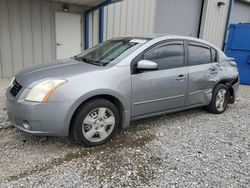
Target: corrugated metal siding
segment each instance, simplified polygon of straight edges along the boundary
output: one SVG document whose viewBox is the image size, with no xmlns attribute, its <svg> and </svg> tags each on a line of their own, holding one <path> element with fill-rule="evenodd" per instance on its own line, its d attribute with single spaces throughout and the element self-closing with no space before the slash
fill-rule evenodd
<svg viewBox="0 0 250 188">
<path fill-rule="evenodd" d="M 0 42 L 1 40 L 0 46 L 1 56 L 2 66 L 2 70 L 0 70 L 2 76 L 7 78 L 13 75 L 12 52 L 11 54 L 12 49 L 11 42 L 10 30 L 9 11 L 8 4 L 8 0 L 1 0 L 0 3 Z"/>
<path fill-rule="evenodd" d="M 89 47 L 92 47 L 98 44 L 99 42 L 99 10 L 95 10 L 95 11 L 89 13 Z"/>
<path fill-rule="evenodd" d="M 240 23 L 250 23 L 250 4 L 244 3 L 238 0 L 235 0 L 232 11 L 231 23 L 235 23 L 233 24 Z"/>
<path fill-rule="evenodd" d="M 103 39 L 106 40 L 116 37 L 127 36 L 131 35 L 152 34 L 153 32 L 154 21 L 155 13 L 156 0 L 124 0 L 121 2 L 112 4 L 104 7 L 104 28 Z M 99 9 L 89 13 L 89 47 L 92 47 L 99 43 Z"/>
<path fill-rule="evenodd" d="M 199 33 L 199 30 L 203 0 L 157 0 L 156 12 L 155 21 L 155 33 L 164 34 L 170 34 L 190 36 L 197 37 Z"/>
<path fill-rule="evenodd" d="M 149 34 L 153 33 L 153 29 L 155 12 L 155 8 L 156 0 L 125 0 L 118 3 L 112 4 L 104 8 L 105 21 L 104 26 L 105 24 L 104 41 L 114 37 L 118 37 L 125 36 L 141 34 Z"/>
<path fill-rule="evenodd" d="M 229 0 L 220 0 L 225 3 L 225 6 L 218 7 L 220 6 L 217 5 L 218 1 L 219 0 L 205 0 L 204 5 L 200 34 L 200 38 L 204 39 L 208 41 L 221 48 L 223 47 L 224 38 L 226 25 L 229 8 Z"/>
<path fill-rule="evenodd" d="M 55 59 L 56 56 L 54 16 L 54 11 L 62 11 L 62 4 L 43 0 L 0 0 L 0 64 L 1 62 L 0 71 L 0 78 L 9 78 L 11 77 L 20 70 L 31 65 L 45 63 L 52 59 Z M 70 12 L 77 12 L 83 14 L 85 8 L 81 6 L 70 6 Z"/>
</svg>

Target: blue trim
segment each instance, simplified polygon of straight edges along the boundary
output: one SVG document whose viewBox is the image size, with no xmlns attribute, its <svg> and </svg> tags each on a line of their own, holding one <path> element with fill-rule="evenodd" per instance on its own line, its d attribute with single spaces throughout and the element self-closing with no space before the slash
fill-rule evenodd
<svg viewBox="0 0 250 188">
<path fill-rule="evenodd" d="M 89 9 L 85 11 L 84 15 L 85 19 L 84 25 L 84 29 L 85 35 L 84 33 L 85 39 L 85 49 L 88 49 L 89 47 L 89 13 L 93 12 L 95 10 L 100 9 L 100 13 L 102 12 L 102 14 L 100 14 L 100 23 L 98 24 L 100 24 L 99 28 L 101 29 L 98 31 L 102 33 L 99 33 L 99 41 L 103 42 L 103 36 L 104 26 L 103 21 L 104 21 L 103 17 L 104 19 L 103 7 L 116 2 L 121 1 L 123 0 L 107 0 L 97 5 L 92 7 Z"/>
<path fill-rule="evenodd" d="M 229 9 L 227 18 L 226 27 L 225 31 L 224 38 L 223 50 L 225 50 L 225 47 L 227 42 L 226 42 L 229 30 L 228 31 L 229 28 L 230 20 L 232 12 L 233 4 L 234 4 L 234 0 L 230 0 Z"/>
<path fill-rule="evenodd" d="M 103 42 L 104 34 L 104 8 L 103 7 L 99 9 L 99 43 Z"/>
<path fill-rule="evenodd" d="M 85 12 L 84 17 L 84 21 L 85 19 L 84 23 L 85 27 L 84 25 L 84 29 L 85 43 L 85 49 L 88 49 L 89 47 L 89 13 L 87 12 Z"/>
<path fill-rule="evenodd" d="M 110 4 L 115 3 L 123 0 L 107 0 L 99 4 L 97 4 L 97 5 L 92 7 L 85 11 L 88 12 L 93 12 L 93 11 L 104 7 Z"/>
</svg>

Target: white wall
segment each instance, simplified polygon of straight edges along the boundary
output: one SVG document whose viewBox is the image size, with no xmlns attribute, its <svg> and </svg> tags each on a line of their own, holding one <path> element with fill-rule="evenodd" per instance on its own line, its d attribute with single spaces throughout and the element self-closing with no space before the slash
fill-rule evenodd
<svg viewBox="0 0 250 188">
<path fill-rule="evenodd" d="M 106 40 L 115 37 L 134 35 L 151 34 L 153 33 L 154 20 L 155 14 L 155 10 L 156 0 L 124 0 L 118 3 L 112 4 L 104 8 L 105 21 L 104 22 L 105 27 L 104 38 Z"/>
<path fill-rule="evenodd" d="M 110 5 L 105 8 L 105 24 L 104 39 L 106 40 L 114 37 L 134 35 L 149 34 L 154 33 L 156 8 L 156 0 L 124 0 L 124 1 Z M 227 5 L 220 7 L 217 6 L 218 0 L 204 0 L 204 4 L 202 16 L 202 20 L 200 32 L 200 38 L 207 40 L 221 48 L 223 47 L 223 43 L 228 13 L 229 7 L 229 0 L 221 0 Z M 180 11 L 186 11 L 184 10 L 176 10 L 176 15 L 178 15 Z M 95 35 L 94 38 L 99 36 Z M 160 18 L 164 20 L 164 17 Z"/>
<path fill-rule="evenodd" d="M 155 21 L 155 33 L 164 34 L 171 34 L 198 37 L 199 33 L 199 29 L 200 23 L 203 0 L 157 0 L 156 12 Z"/>
<path fill-rule="evenodd" d="M 92 47 L 98 44 L 99 42 L 99 10 L 96 10 L 90 13 L 89 14 L 89 47 Z"/>
<path fill-rule="evenodd" d="M 250 4 L 244 3 L 238 0 L 235 0 L 232 11 L 231 23 L 250 23 Z"/>
<path fill-rule="evenodd" d="M 56 57 L 55 32 L 55 20 L 54 15 L 55 11 L 62 11 L 62 4 L 44 0 L 0 0 L 0 64 L 1 62 L 0 71 L 0 78 L 9 78 L 11 77 L 20 70 L 26 67 L 36 64 L 43 64 Z M 81 6 L 69 6 L 69 11 L 83 14 L 85 8 Z"/>
<path fill-rule="evenodd" d="M 218 1 L 218 0 L 205 0 L 204 5 L 202 17 L 202 21 L 200 34 L 200 38 L 204 39 L 208 41 L 221 48 L 223 47 L 225 31 L 226 29 L 226 25 L 228 14 L 230 2 L 229 0 L 219 0 L 221 1 L 225 3 L 225 6 L 218 7 L 220 6 L 217 5 Z"/>
<path fill-rule="evenodd" d="M 116 37 L 129 36 L 134 35 L 153 34 L 154 23 L 155 11 L 156 0 L 124 0 L 121 2 L 115 3 L 104 7 L 104 41 Z M 95 46 L 99 41 L 99 9 L 89 14 L 89 27 L 90 36 L 89 47 Z"/>
</svg>

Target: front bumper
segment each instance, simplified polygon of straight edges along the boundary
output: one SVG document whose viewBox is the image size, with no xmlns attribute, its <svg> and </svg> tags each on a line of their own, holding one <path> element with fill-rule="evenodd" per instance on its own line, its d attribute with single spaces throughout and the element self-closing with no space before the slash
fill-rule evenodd
<svg viewBox="0 0 250 188">
<path fill-rule="evenodd" d="M 29 89 L 22 89 L 18 95 L 14 97 L 10 94 L 9 89 L 7 89 L 6 96 L 6 102 L 5 102 L 10 122 L 17 128 L 25 132 L 36 135 L 53 136 L 67 136 L 68 134 L 69 123 L 65 120 L 68 110 L 71 105 L 71 101 L 55 101 L 43 103 L 37 103 L 33 102 L 25 101 L 22 95 L 26 95 Z"/>
</svg>

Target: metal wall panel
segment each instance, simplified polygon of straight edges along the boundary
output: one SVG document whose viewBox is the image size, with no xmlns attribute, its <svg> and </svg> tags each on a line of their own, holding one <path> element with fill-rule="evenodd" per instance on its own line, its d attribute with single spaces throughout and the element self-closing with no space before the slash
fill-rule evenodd
<svg viewBox="0 0 250 188">
<path fill-rule="evenodd" d="M 0 36 L 1 40 L 0 47 L 1 52 L 2 70 L 1 70 L 3 78 L 8 78 L 12 76 L 13 74 L 13 70 L 12 51 L 10 31 L 9 11 L 8 4 L 8 0 L 0 0 Z"/>
<path fill-rule="evenodd" d="M 51 41 L 52 33 L 52 29 L 51 25 L 52 25 L 51 13 L 51 9 L 50 2 L 46 1 L 42 1 L 41 6 L 41 12 L 42 18 L 41 16 L 42 26 L 42 30 L 43 48 L 43 56 L 44 62 L 48 62 L 49 60 L 53 59 L 52 50 L 52 45 Z"/>
<path fill-rule="evenodd" d="M 55 20 L 54 15 L 56 11 L 62 11 L 62 3 L 58 3 L 45 0 L 0 0 L 0 64 L 0 78 L 9 78 L 11 77 L 20 70 L 31 65 L 47 63 L 50 59 L 55 59 L 56 55 L 55 34 Z M 84 7 L 77 5 L 69 5 L 69 12 L 84 14 Z"/>
<path fill-rule="evenodd" d="M 235 0 L 232 11 L 231 23 L 235 23 L 233 24 L 240 23 L 250 23 L 250 4 L 244 3 L 238 0 Z"/>
<path fill-rule="evenodd" d="M 124 0 L 121 2 L 115 3 L 104 7 L 104 32 L 103 36 L 104 40 L 107 40 L 116 37 L 129 36 L 133 35 L 152 34 L 153 32 L 155 9 L 156 0 Z M 99 11 L 94 11 L 89 14 L 89 46 L 91 47 L 99 43 Z"/>
<path fill-rule="evenodd" d="M 43 43 L 42 26 L 41 5 L 41 1 L 31 1 L 31 18 L 32 32 L 33 50 L 34 60 L 33 64 L 41 64 L 44 62 L 43 51 Z M 14 64 L 18 63 L 14 61 Z"/>
<path fill-rule="evenodd" d="M 153 30 L 155 12 L 155 8 L 156 0 L 125 0 L 118 3 L 112 4 L 104 8 L 105 21 L 104 26 L 105 24 L 104 30 L 105 28 L 104 35 L 104 40 L 116 37 L 127 36 L 131 35 L 152 34 Z"/>
<path fill-rule="evenodd" d="M 93 32 L 92 30 L 93 34 L 92 36 L 93 38 L 92 37 L 93 42 L 93 46 L 97 45 L 99 42 L 99 10 L 97 10 L 92 13 L 93 17 L 92 16 L 93 20 Z"/>
<path fill-rule="evenodd" d="M 120 30 L 121 22 L 120 24 L 121 16 L 121 5 L 120 3 L 116 3 L 115 5 L 114 3 L 114 20 L 113 25 L 114 23 L 113 37 L 118 37 L 120 34 Z"/>
<path fill-rule="evenodd" d="M 0 76 L 1 78 L 3 73 L 2 72 L 2 60 L 1 49 L 0 51 Z M 0 39 L 0 44 L 1 42 L 1 37 Z"/>
<path fill-rule="evenodd" d="M 155 19 L 155 33 L 164 34 L 171 34 L 198 37 L 200 24 L 201 14 L 203 2 L 203 0 L 157 0 L 157 5 L 156 10 L 157 8 Z"/>
<path fill-rule="evenodd" d="M 93 42 L 93 13 L 90 13 L 89 16 L 89 47 L 92 47 L 94 45 Z"/>
<path fill-rule="evenodd" d="M 221 48 L 223 47 L 224 39 L 228 14 L 230 2 L 229 0 L 221 0 L 221 2 L 225 2 L 225 6 L 218 6 L 218 1 L 216 0 L 205 0 L 204 3 L 204 7 L 202 17 L 201 27 L 200 34 L 200 38 L 204 39 L 208 41 Z"/>
<path fill-rule="evenodd" d="M 13 64 L 14 73 L 15 73 L 20 70 L 23 66 L 23 65 L 22 40 L 20 18 L 20 6 L 19 1 L 9 1 L 9 12 L 10 26 L 11 42 L 12 54 L 13 62 L 19 62 Z"/>
<path fill-rule="evenodd" d="M 33 52 L 33 48 L 32 33 L 31 14 L 31 5 L 29 2 L 29 0 L 23 0 L 23 4 L 22 2 L 20 6 L 21 16 L 21 26 L 22 32 L 21 30 L 22 35 L 23 49 L 23 63 L 24 67 L 27 67 L 32 65 L 34 61 Z"/>
<path fill-rule="evenodd" d="M 114 9 L 115 9 L 114 4 L 112 4 L 104 8 L 104 12 L 106 13 L 106 16 L 104 25 L 106 25 L 105 29 L 106 29 L 105 31 L 106 35 L 104 35 L 104 39 L 109 39 L 113 37 L 114 35 Z"/>
</svg>

